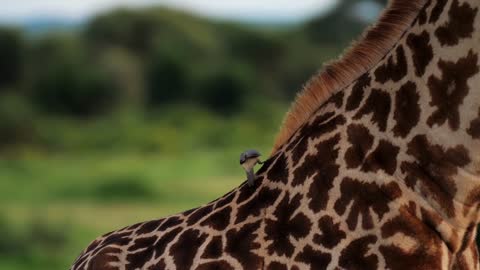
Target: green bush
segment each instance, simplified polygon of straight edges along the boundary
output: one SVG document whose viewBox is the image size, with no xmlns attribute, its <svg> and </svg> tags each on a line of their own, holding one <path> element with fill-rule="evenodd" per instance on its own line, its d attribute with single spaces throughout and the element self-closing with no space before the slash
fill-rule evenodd
<svg viewBox="0 0 480 270">
<path fill-rule="evenodd" d="M 43 40 L 39 41 L 31 52 L 31 56 L 29 68 L 30 86 L 30 95 L 34 104 L 38 106 L 41 110 L 51 113 L 77 117 L 86 117 L 93 116 L 112 111 L 115 107 L 122 94 L 117 88 L 113 80 L 102 67 L 92 60 L 82 44 L 77 40 L 66 37 L 49 37 Z"/>
<path fill-rule="evenodd" d="M 146 81 L 146 103 L 151 107 L 160 107 L 167 104 L 183 101 L 188 98 L 189 86 L 188 84 L 189 76 L 187 68 L 183 61 L 171 55 L 158 52 L 147 68 Z"/>
<path fill-rule="evenodd" d="M 21 144 L 32 143 L 36 134 L 34 114 L 29 103 L 20 95 L 10 94 L 0 95 L 0 150 L 17 146 Z"/>
<path fill-rule="evenodd" d="M 11 86 L 18 83 L 20 79 L 22 74 L 23 62 L 23 55 L 24 43 L 21 32 L 17 31 L 13 29 L 4 28 L 0 28 L 0 92 L 6 89 L 5 86 Z"/>
<path fill-rule="evenodd" d="M 232 67 L 228 67 L 215 71 L 205 77 L 205 78 L 200 84 L 198 93 L 198 102 L 206 108 L 219 115 L 226 116 L 231 116 L 234 114 L 242 111 L 248 96 L 254 93 L 250 88 L 251 86 L 248 80 L 241 71 Z"/>
</svg>

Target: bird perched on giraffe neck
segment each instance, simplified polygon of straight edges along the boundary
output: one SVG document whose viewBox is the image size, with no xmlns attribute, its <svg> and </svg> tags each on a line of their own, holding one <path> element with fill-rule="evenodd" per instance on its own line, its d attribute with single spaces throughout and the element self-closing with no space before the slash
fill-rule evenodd
<svg viewBox="0 0 480 270">
<path fill-rule="evenodd" d="M 256 174 L 255 176 L 254 168 L 256 164 L 261 164 L 263 163 L 259 159 L 261 155 L 258 151 L 254 150 L 250 150 L 243 152 L 240 156 L 240 164 L 244 169 L 246 173 L 247 177 L 247 182 L 249 186 L 253 186 L 256 179 Z"/>
</svg>

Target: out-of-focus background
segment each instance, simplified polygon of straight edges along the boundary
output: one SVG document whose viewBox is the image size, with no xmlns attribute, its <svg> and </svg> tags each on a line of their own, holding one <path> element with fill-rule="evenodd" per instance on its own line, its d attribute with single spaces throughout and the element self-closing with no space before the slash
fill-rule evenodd
<svg viewBox="0 0 480 270">
<path fill-rule="evenodd" d="M 232 0 L 71 0 L 67 1 L 3 0 L 0 18 L 0 269 L 18 270 L 25 269 L 48 270 L 67 269 L 82 249 L 99 234 L 137 222 L 157 218 L 191 208 L 215 199 L 241 183 L 245 177 L 238 163 L 239 153 L 253 147 L 267 155 L 284 114 L 303 84 L 327 61 L 334 58 L 378 16 L 387 0 L 264 0 L 260 1 Z"/>
</svg>

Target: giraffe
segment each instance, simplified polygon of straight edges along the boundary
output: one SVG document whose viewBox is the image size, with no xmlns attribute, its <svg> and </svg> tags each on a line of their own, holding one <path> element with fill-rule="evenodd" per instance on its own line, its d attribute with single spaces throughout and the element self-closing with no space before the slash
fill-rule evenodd
<svg viewBox="0 0 480 270">
<path fill-rule="evenodd" d="M 480 29 L 480 0 L 393 0 L 375 25 L 339 60 L 326 67 L 307 84 L 287 115 L 271 155 L 259 170 L 253 187 L 243 184 L 224 196 L 201 207 L 162 219 L 136 224 L 105 235 L 92 242 L 75 261 L 71 270 L 198 269 L 265 269 L 272 270 L 295 269 L 480 269 L 475 237 L 480 219 Z"/>
</svg>

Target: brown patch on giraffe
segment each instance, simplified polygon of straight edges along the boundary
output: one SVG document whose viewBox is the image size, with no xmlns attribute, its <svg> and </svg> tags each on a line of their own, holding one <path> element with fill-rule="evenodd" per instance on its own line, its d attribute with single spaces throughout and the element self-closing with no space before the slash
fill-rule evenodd
<svg viewBox="0 0 480 270">
<path fill-rule="evenodd" d="M 160 237 L 161 238 L 157 241 L 153 247 L 153 249 L 157 258 L 163 255 L 165 251 L 167 246 L 182 230 L 182 228 L 176 228 L 172 230 L 171 230 Z"/>
<path fill-rule="evenodd" d="M 477 187 L 471 190 L 466 199 L 464 203 L 464 207 L 463 212 L 465 216 L 466 216 L 471 209 L 471 208 L 476 206 L 477 210 L 475 211 L 480 212 L 480 186 L 477 186 Z"/>
<path fill-rule="evenodd" d="M 295 259 L 295 261 L 300 262 L 302 262 L 308 265 L 313 269 L 326 269 L 330 263 L 331 261 L 331 255 L 320 251 L 315 250 L 310 246 L 308 245 L 304 247 L 303 251 L 298 254 Z"/>
<path fill-rule="evenodd" d="M 293 166 L 296 166 L 306 151 L 308 147 L 309 140 L 313 140 L 319 138 L 324 135 L 328 134 L 336 130 L 338 126 L 342 125 L 346 123 L 346 118 L 342 115 L 336 115 L 332 112 L 328 112 L 319 116 L 309 125 L 305 125 L 299 132 L 299 136 L 293 140 L 289 146 L 288 145 L 287 151 L 291 151 L 292 153 Z"/>
<path fill-rule="evenodd" d="M 379 250 L 384 256 L 387 268 L 394 270 L 415 269 L 424 270 L 441 269 L 442 241 L 440 236 L 436 231 L 412 214 L 405 206 L 400 209 L 400 215 L 386 222 L 382 229 L 382 236 L 385 240 L 398 234 L 404 235 L 416 241 L 413 247 L 407 250 L 393 244 L 380 246 Z"/>
<path fill-rule="evenodd" d="M 260 269 L 264 264 L 263 259 L 251 251 L 260 248 L 260 244 L 255 242 L 256 236 L 256 231 L 259 229 L 261 221 L 256 221 L 258 222 L 243 225 L 241 228 L 229 230 L 226 235 L 227 241 L 225 251 L 229 254 L 234 258 L 237 259 L 244 269 Z"/>
<path fill-rule="evenodd" d="M 461 5 L 458 0 L 454 0 L 450 9 L 449 10 L 449 21 L 435 31 L 435 34 L 442 46 L 453 46 L 458 44 L 461 39 L 471 38 L 474 31 L 474 24 L 475 18 L 478 12 L 478 8 L 473 8 L 466 2 Z"/>
<path fill-rule="evenodd" d="M 300 212 L 294 215 L 296 211 L 300 206 L 302 196 L 299 194 L 290 200 L 290 196 L 286 194 L 273 213 L 276 219 L 266 219 L 266 228 L 265 226 L 266 239 L 273 241 L 268 245 L 267 249 L 270 255 L 276 254 L 280 256 L 286 255 L 288 257 L 292 256 L 295 249 L 294 245 L 290 241 L 290 236 L 297 240 L 308 235 L 309 232 L 312 225 L 311 222 L 306 215 Z"/>
<path fill-rule="evenodd" d="M 437 0 L 436 3 L 436 4 L 432 10 L 430 17 L 429 23 L 433 23 L 437 22 L 443 12 L 448 1 L 449 0 Z"/>
<path fill-rule="evenodd" d="M 327 248 L 331 249 L 338 245 L 341 241 L 346 238 L 346 233 L 340 229 L 340 223 L 334 223 L 333 218 L 329 216 L 324 216 L 319 220 L 318 225 L 321 234 L 315 234 L 313 240 L 314 243 L 321 245 Z"/>
<path fill-rule="evenodd" d="M 161 223 L 165 220 L 162 219 L 160 220 L 155 220 L 144 223 L 137 229 L 136 234 L 147 234 L 152 232 L 156 230 L 160 227 Z"/>
<path fill-rule="evenodd" d="M 199 270 L 234 270 L 234 267 L 232 266 L 227 262 L 223 260 L 219 261 L 217 261 L 205 263 L 202 264 L 196 268 L 194 269 Z"/>
<path fill-rule="evenodd" d="M 355 83 L 353 87 L 350 95 L 347 100 L 346 110 L 348 111 L 352 111 L 356 109 L 360 106 L 362 100 L 363 100 L 365 89 L 370 86 L 371 82 L 371 78 L 369 74 L 370 73 L 366 73 L 360 77 Z"/>
<path fill-rule="evenodd" d="M 226 195 L 224 196 L 216 202 L 214 209 L 219 209 L 231 203 L 232 202 L 234 198 L 236 193 L 232 191 L 233 192 L 230 192 Z"/>
<path fill-rule="evenodd" d="M 403 46 L 399 45 L 395 50 L 396 54 L 396 61 L 393 55 L 389 56 L 386 63 L 380 66 L 376 69 L 374 73 L 376 78 L 376 81 L 383 84 L 391 80 L 394 82 L 398 82 L 407 75 L 408 67 L 407 60 Z"/>
<path fill-rule="evenodd" d="M 232 210 L 231 207 L 226 207 L 221 210 L 216 212 L 211 215 L 206 219 L 199 224 L 202 226 L 208 226 L 213 229 L 219 231 L 225 230 L 228 225 L 229 225 L 230 219 L 230 215 Z"/>
<path fill-rule="evenodd" d="M 166 269 L 166 266 L 164 261 L 163 259 L 161 260 L 157 263 L 153 265 L 152 265 L 146 270 L 153 270 Z"/>
<path fill-rule="evenodd" d="M 270 157 L 266 160 L 264 162 L 260 169 L 257 171 L 257 175 L 261 175 L 265 173 L 271 166 L 280 155 L 282 153 L 278 153 L 273 156 Z"/>
<path fill-rule="evenodd" d="M 478 118 L 474 120 L 470 123 L 470 127 L 468 128 L 467 133 L 472 136 L 472 138 L 476 139 L 480 139 L 480 110 L 479 108 Z"/>
<path fill-rule="evenodd" d="M 173 216 L 166 219 L 164 221 L 160 226 L 158 229 L 158 231 L 164 231 L 168 229 L 172 228 L 179 225 L 183 222 L 181 218 L 177 216 Z"/>
<path fill-rule="evenodd" d="M 374 183 L 365 183 L 349 178 L 344 178 L 341 184 L 341 196 L 335 203 L 334 208 L 337 213 L 342 216 L 347 211 L 347 207 L 351 204 L 349 213 L 346 220 L 349 229 L 353 231 L 357 227 L 359 216 L 361 216 L 362 224 L 362 228 L 368 230 L 374 227 L 373 219 L 371 215 L 371 211 L 377 214 L 380 221 L 383 217 L 390 209 L 388 204 L 401 196 L 401 191 L 398 185 L 394 183 L 385 184 L 380 186 Z"/>
<path fill-rule="evenodd" d="M 219 258 L 222 254 L 223 248 L 222 237 L 220 236 L 214 236 L 207 245 L 201 257 L 201 258 L 208 259 L 212 259 Z"/>
<path fill-rule="evenodd" d="M 460 117 L 459 109 L 462 104 L 469 91 L 468 80 L 480 71 L 478 64 L 478 56 L 471 51 L 470 51 L 466 57 L 460 58 L 457 62 L 453 62 L 440 60 L 438 66 L 443 74 L 441 79 L 433 75 L 428 79 L 428 86 L 430 91 L 431 97 L 430 105 L 436 107 L 436 109 L 428 119 L 427 122 L 430 127 L 436 124 L 440 126 L 444 124 L 447 120 L 451 129 L 455 131 L 459 129 Z"/>
<path fill-rule="evenodd" d="M 328 201 L 328 192 L 333 186 L 333 182 L 339 171 L 339 166 L 336 162 L 337 157 L 338 159 L 339 148 L 338 144 L 340 140 L 340 136 L 338 134 L 331 138 L 321 142 L 316 146 L 317 154 L 315 155 L 308 155 L 302 165 L 294 171 L 294 178 L 292 184 L 294 187 L 303 184 L 308 178 L 313 177 L 313 182 L 310 186 L 308 194 L 307 194 L 310 199 L 309 208 L 316 212 L 317 212 L 324 208 Z"/>
<path fill-rule="evenodd" d="M 361 119 L 364 115 L 372 114 L 371 121 L 377 124 L 381 132 L 382 131 L 386 131 L 387 123 L 391 109 L 391 99 L 390 95 L 386 92 L 379 89 L 372 89 L 370 95 L 361 109 L 357 113 L 354 117 L 355 120 Z"/>
<path fill-rule="evenodd" d="M 156 241 L 157 240 L 157 236 L 151 236 L 149 237 L 143 237 L 137 238 L 134 240 L 134 244 L 129 247 L 128 250 L 129 252 L 133 252 L 137 250 L 143 249 L 153 245 Z"/>
<path fill-rule="evenodd" d="M 394 135 L 398 137 L 402 137 L 404 138 L 408 136 L 413 128 L 419 123 L 421 110 L 419 104 L 420 95 L 417 92 L 417 88 L 415 83 L 411 82 L 408 82 L 400 88 L 396 93 L 395 104 L 394 117 L 396 124 L 393 129 Z"/>
<path fill-rule="evenodd" d="M 348 140 L 351 145 L 348 149 L 345 154 L 345 159 L 348 169 L 359 167 L 364 161 L 367 154 L 373 145 L 374 138 L 366 127 L 362 125 L 356 124 L 352 124 L 348 127 L 347 132 Z"/>
<path fill-rule="evenodd" d="M 203 244 L 207 237 L 207 235 L 197 230 L 189 229 L 181 234 L 178 240 L 174 243 L 170 249 L 170 254 L 173 258 L 173 262 L 178 270 L 189 270 L 192 266 L 194 258 L 198 251 L 199 247 Z"/>
<path fill-rule="evenodd" d="M 211 213 L 213 209 L 213 205 L 209 205 L 199 208 L 189 216 L 186 223 L 190 226 L 195 224 L 210 213 Z"/>
<path fill-rule="evenodd" d="M 252 215 L 253 216 L 259 216 L 262 210 L 274 204 L 276 200 L 277 200 L 281 193 L 280 189 L 272 189 L 264 187 L 258 192 L 257 196 L 252 197 L 249 201 L 238 208 L 238 210 L 235 223 L 237 224 L 246 220 L 248 216 Z M 247 187 L 251 189 L 253 188 Z"/>
<path fill-rule="evenodd" d="M 453 199 L 457 191 L 455 183 L 452 178 L 457 172 L 457 168 L 467 166 L 471 161 L 468 152 L 463 146 L 459 146 L 445 150 L 439 145 L 431 145 L 425 135 L 418 135 L 409 143 L 407 153 L 417 159 L 413 162 L 406 162 L 402 163 L 401 168 L 402 172 L 406 175 L 405 181 L 407 186 L 413 189 L 419 180 L 421 184 L 420 189 L 421 195 L 426 198 L 430 198 L 437 202 L 449 217 L 453 217 L 455 214 L 454 212 Z"/>
<path fill-rule="evenodd" d="M 166 233 L 161 237 L 157 240 L 152 242 L 153 238 L 157 239 L 157 237 L 152 237 L 152 239 L 145 239 L 138 242 L 136 240 L 134 246 L 128 249 L 129 253 L 125 259 L 129 262 L 126 266 L 126 270 L 133 270 L 141 268 L 145 265 L 146 262 L 152 259 L 155 254 L 158 257 L 162 256 L 165 251 L 167 245 L 181 232 L 182 228 L 177 228 Z"/>
<path fill-rule="evenodd" d="M 118 269 L 110 264 L 112 263 L 119 263 L 119 258 L 114 254 L 119 254 L 123 251 L 121 249 L 114 247 L 106 247 L 99 252 L 89 263 L 87 270 L 95 270 L 99 269 L 106 270 L 115 270 Z"/>
<path fill-rule="evenodd" d="M 392 176 L 395 173 L 397 165 L 397 158 L 400 148 L 385 140 L 380 140 L 379 144 L 375 150 L 367 157 L 361 169 L 366 172 L 377 172 L 381 170 Z"/>
<path fill-rule="evenodd" d="M 276 159 L 276 160 L 268 172 L 267 175 L 268 180 L 278 183 L 279 182 L 286 184 L 288 183 L 289 170 L 288 168 L 287 159 L 283 153 Z"/>
<path fill-rule="evenodd" d="M 344 93 L 345 92 L 341 91 L 335 94 L 329 99 L 327 103 L 333 103 L 338 109 L 342 107 L 343 105 Z"/>
<path fill-rule="evenodd" d="M 339 265 L 345 269 L 354 270 L 373 269 L 377 269 L 378 265 L 378 257 L 374 254 L 370 254 L 370 250 L 369 246 L 373 244 L 377 241 L 377 237 L 373 235 L 368 235 L 352 241 L 341 253 L 339 261 Z"/>
<path fill-rule="evenodd" d="M 429 6 L 430 6 L 432 1 L 430 0 L 428 0 L 428 1 L 422 9 L 419 14 L 418 17 L 417 21 L 420 26 L 424 25 L 427 22 L 428 18 L 427 10 Z"/>
<path fill-rule="evenodd" d="M 132 232 L 112 232 L 109 236 L 104 239 L 101 244 L 101 248 L 110 245 L 124 246 L 129 244 L 131 240 L 131 236 Z"/>
<path fill-rule="evenodd" d="M 429 65 L 433 58 L 433 49 L 430 43 L 430 36 L 427 31 L 423 31 L 421 34 L 417 35 L 412 33 L 408 35 L 407 40 L 407 44 L 412 52 L 412 57 L 415 68 L 415 72 L 418 77 L 422 77 L 425 74 L 426 68 Z"/>
<path fill-rule="evenodd" d="M 288 270 L 288 269 L 287 265 L 281 264 L 283 263 L 276 262 L 272 262 L 268 265 L 267 270 Z"/>
</svg>

